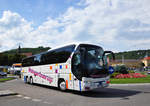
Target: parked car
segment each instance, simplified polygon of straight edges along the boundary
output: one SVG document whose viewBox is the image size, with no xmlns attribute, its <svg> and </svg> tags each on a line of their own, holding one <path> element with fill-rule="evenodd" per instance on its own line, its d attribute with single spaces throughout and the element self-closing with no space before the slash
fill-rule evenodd
<svg viewBox="0 0 150 106">
<path fill-rule="evenodd" d="M 3 76 L 7 76 L 7 73 L 0 70 L 0 77 Z"/>
</svg>

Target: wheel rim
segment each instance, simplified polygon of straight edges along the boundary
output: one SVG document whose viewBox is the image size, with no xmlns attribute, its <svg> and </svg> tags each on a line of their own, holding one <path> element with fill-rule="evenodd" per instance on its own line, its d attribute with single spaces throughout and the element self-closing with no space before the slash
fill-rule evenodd
<svg viewBox="0 0 150 106">
<path fill-rule="evenodd" d="M 66 90 L 66 85 L 64 81 L 59 84 L 61 85 L 59 85 L 61 90 Z"/>
</svg>

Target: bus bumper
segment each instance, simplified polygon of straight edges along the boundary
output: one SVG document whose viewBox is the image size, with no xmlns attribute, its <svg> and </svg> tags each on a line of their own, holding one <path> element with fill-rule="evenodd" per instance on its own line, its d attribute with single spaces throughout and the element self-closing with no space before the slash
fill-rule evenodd
<svg viewBox="0 0 150 106">
<path fill-rule="evenodd" d="M 99 88 L 103 88 L 108 87 L 110 82 L 109 79 L 110 78 L 105 78 L 102 80 L 103 79 L 97 80 L 99 79 L 89 80 L 84 80 L 83 85 L 83 89 L 81 90 L 86 91 L 87 91 Z"/>
</svg>

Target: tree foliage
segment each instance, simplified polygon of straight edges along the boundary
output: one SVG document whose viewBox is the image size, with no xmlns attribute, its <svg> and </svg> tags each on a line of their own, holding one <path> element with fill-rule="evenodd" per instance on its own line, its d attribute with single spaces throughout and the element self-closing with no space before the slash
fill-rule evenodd
<svg viewBox="0 0 150 106">
<path fill-rule="evenodd" d="M 142 59 L 146 56 L 150 56 L 150 49 L 148 50 L 142 50 L 130 51 L 115 53 L 116 60 L 117 59 L 122 59 L 122 56 L 124 56 L 124 59 Z M 111 55 L 107 55 L 110 57 L 111 59 Z"/>
<path fill-rule="evenodd" d="M 16 54 L 0 54 L 0 66 L 8 66 L 6 65 L 10 66 L 14 63 L 20 63 L 25 56 L 24 55 Z"/>
<path fill-rule="evenodd" d="M 22 53 L 18 53 L 18 49 L 15 49 L 7 51 L 0 53 L 0 66 L 8 66 L 6 65 L 10 66 L 14 63 L 19 63 L 23 60 L 22 59 L 26 57 L 27 56 L 20 54 L 23 53 L 29 53 L 36 54 L 46 51 L 50 49 L 50 47 L 45 47 L 45 48 L 41 46 L 37 48 L 21 48 L 20 51 Z"/>
<path fill-rule="evenodd" d="M 127 67 L 124 65 L 118 65 L 116 66 L 115 67 L 115 72 L 123 74 L 128 74 Z"/>
</svg>

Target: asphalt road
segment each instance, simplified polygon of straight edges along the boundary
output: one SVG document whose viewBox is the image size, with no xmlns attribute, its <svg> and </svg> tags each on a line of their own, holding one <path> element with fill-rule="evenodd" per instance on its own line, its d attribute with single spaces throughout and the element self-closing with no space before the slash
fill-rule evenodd
<svg viewBox="0 0 150 106">
<path fill-rule="evenodd" d="M 32 85 L 24 84 L 24 82 L 19 79 L 18 80 L 14 80 L 3 83 L 0 83 L 0 90 L 10 90 L 18 93 L 18 95 L 10 96 L 6 96 L 0 97 L 0 106 L 150 106 L 150 85 L 145 85 L 125 86 L 111 86 L 107 88 L 101 89 L 97 89 L 93 91 L 81 93 L 80 92 L 70 91 L 62 92 L 55 88 L 50 87 L 46 86 L 36 85 Z"/>
</svg>

